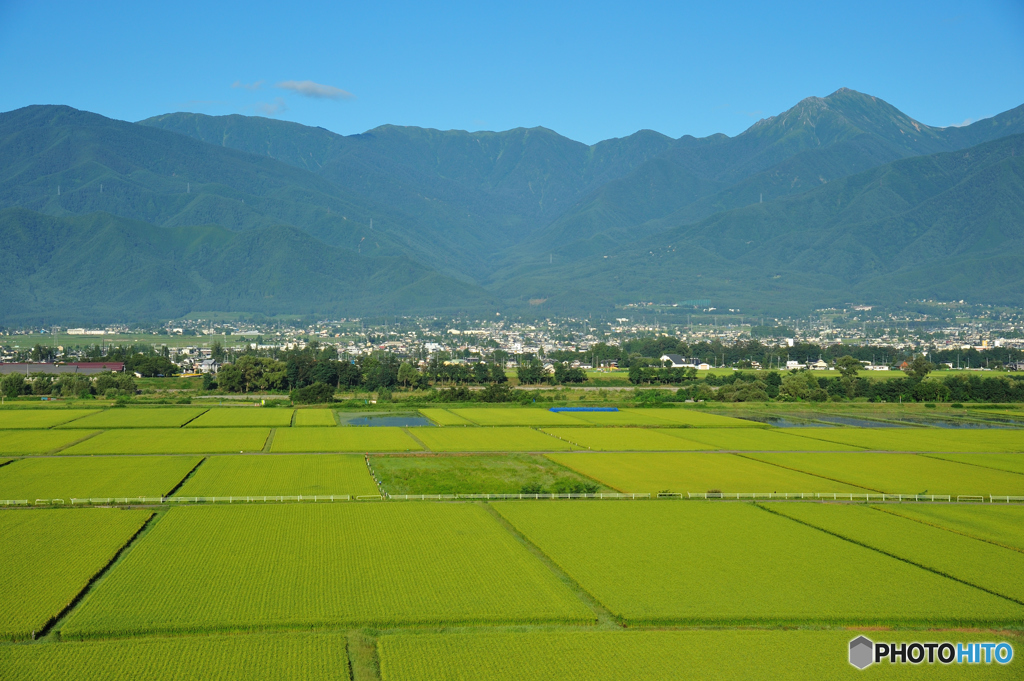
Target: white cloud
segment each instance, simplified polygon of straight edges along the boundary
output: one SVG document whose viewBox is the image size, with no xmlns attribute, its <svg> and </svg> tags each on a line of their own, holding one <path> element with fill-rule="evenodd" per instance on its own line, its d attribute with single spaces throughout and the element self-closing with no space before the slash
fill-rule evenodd
<svg viewBox="0 0 1024 681">
<path fill-rule="evenodd" d="M 262 86 L 264 81 L 260 80 L 252 83 L 243 83 L 237 80 L 230 86 L 234 89 L 243 89 L 251 91 L 259 90 Z"/>
<path fill-rule="evenodd" d="M 256 104 L 255 107 L 258 112 L 271 117 L 278 115 L 288 110 L 288 108 L 284 99 L 279 97 L 271 103 L 261 102 Z"/>
<path fill-rule="evenodd" d="M 321 84 L 306 80 L 308 81 L 285 81 L 277 83 L 275 87 L 292 91 L 296 93 L 307 97 L 323 99 L 332 99 L 337 100 L 344 99 L 348 100 L 355 99 L 354 95 L 344 90 L 333 86 Z"/>
<path fill-rule="evenodd" d="M 949 127 L 962 127 L 967 126 L 973 123 L 974 122 L 972 119 L 968 118 L 961 123 L 952 125 Z"/>
</svg>

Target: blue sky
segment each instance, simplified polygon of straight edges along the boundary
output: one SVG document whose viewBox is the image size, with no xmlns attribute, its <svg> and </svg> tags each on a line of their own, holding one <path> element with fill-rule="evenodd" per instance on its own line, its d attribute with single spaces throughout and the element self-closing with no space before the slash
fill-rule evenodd
<svg viewBox="0 0 1024 681">
<path fill-rule="evenodd" d="M 737 134 L 762 117 L 777 114 L 808 95 L 824 96 L 843 86 L 881 97 L 925 124 L 945 126 L 990 116 L 1024 103 L 1024 1 L 1012 0 L 829 3 L 825 2 L 757 3 L 533 2 L 504 3 L 340 2 L 323 3 L 205 2 L 145 3 L 0 2 L 0 112 L 38 103 L 65 104 L 120 119 L 135 120 L 171 111 L 272 116 L 351 135 L 386 123 L 486 131 L 542 125 L 587 144 L 649 128 L 670 135 Z"/>
</svg>

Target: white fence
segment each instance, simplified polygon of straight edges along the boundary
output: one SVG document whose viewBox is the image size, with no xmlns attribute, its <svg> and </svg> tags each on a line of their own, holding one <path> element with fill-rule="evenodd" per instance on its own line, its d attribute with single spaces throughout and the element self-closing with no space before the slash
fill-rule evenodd
<svg viewBox="0 0 1024 681">
<path fill-rule="evenodd" d="M 465 500 L 469 499 L 478 500 L 518 500 L 585 499 L 650 499 L 652 494 L 646 493 L 549 493 L 529 494 L 522 493 L 518 494 L 471 494 L 405 495 L 386 495 L 389 500 Z"/>
<path fill-rule="evenodd" d="M 474 494 L 362 495 L 353 497 L 349 495 L 266 495 L 200 497 L 194 496 L 92 498 L 0 500 L 0 506 L 58 506 L 117 505 L 273 503 L 309 503 L 395 500 L 404 501 L 487 500 L 560 500 L 585 499 L 608 500 L 641 500 L 653 498 L 651 493 L 542 493 L 536 494 Z M 1024 496 L 1000 495 L 947 495 L 856 493 L 797 493 L 715 492 L 685 493 L 660 492 L 653 496 L 658 499 L 741 500 L 824 500 L 862 502 L 951 502 L 968 503 L 1024 503 Z"/>
<path fill-rule="evenodd" d="M 744 493 L 703 492 L 705 493 L 687 493 L 688 499 L 779 500 L 801 499 L 822 500 L 863 501 L 940 501 L 951 502 L 951 495 L 899 494 L 865 493 L 861 494 L 855 493 Z M 681 496 L 680 494 L 666 493 L 659 493 L 659 498 L 675 496 Z M 984 501 L 984 497 L 971 497 L 970 500 Z M 961 497 L 956 498 L 960 501 Z"/>
</svg>

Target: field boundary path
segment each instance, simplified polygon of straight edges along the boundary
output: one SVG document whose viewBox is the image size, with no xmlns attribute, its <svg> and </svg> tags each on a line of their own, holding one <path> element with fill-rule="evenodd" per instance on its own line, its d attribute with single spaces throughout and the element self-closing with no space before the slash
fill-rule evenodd
<svg viewBox="0 0 1024 681">
<path fill-rule="evenodd" d="M 596 629 L 625 629 L 601 603 L 558 565 L 552 558 L 520 532 L 490 504 L 485 502 L 480 502 L 489 515 L 522 546 L 541 562 L 564 584 L 594 613 L 596 620 Z"/>
<path fill-rule="evenodd" d="M 149 529 L 159 514 L 154 511 L 132 536 L 118 549 L 108 562 L 97 571 L 86 583 L 82 588 L 61 611 L 48 620 L 40 630 L 33 633 L 33 640 L 39 640 L 45 638 L 55 631 L 59 633 L 59 625 L 109 571 L 120 561 L 122 557 Z"/>
<path fill-rule="evenodd" d="M 425 452 L 429 453 L 433 453 L 433 450 L 424 442 L 413 433 L 409 427 L 403 427 L 402 429 L 406 434 L 423 448 Z"/>
</svg>

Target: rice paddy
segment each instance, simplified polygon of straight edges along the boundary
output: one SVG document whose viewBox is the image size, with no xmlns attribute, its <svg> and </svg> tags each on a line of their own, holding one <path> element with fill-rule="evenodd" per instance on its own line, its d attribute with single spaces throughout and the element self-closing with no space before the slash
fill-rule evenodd
<svg viewBox="0 0 1024 681">
<path fill-rule="evenodd" d="M 257 496 L 378 495 L 378 489 L 369 474 L 362 456 L 349 454 L 312 454 L 308 455 L 224 455 L 207 457 L 205 461 L 177 492 L 176 496 Z"/>
<path fill-rule="evenodd" d="M 194 456 L 142 456 L 138 457 L 50 457 L 21 459 L 0 469 L 0 499 L 61 499 L 68 503 L 73 499 L 120 497 L 159 497 L 167 495 L 202 459 Z"/>
<path fill-rule="evenodd" d="M 775 504 L 770 506 L 771 511 L 845 538 L 853 542 L 876 549 L 906 561 L 1024 604 L 1024 554 L 986 542 L 861 505 L 811 504 Z"/>
<path fill-rule="evenodd" d="M 471 422 L 445 409 L 431 408 L 422 408 L 417 410 L 424 416 L 440 426 L 462 426 L 473 425 Z"/>
<path fill-rule="evenodd" d="M 91 438 L 59 452 L 69 455 L 114 454 L 172 454 L 251 452 L 261 451 L 270 433 L 269 428 L 174 429 L 126 429 L 105 431 Z"/>
<path fill-rule="evenodd" d="M 707 449 L 706 445 L 684 439 L 683 435 L 677 436 L 668 429 L 663 430 L 643 428 L 552 428 L 545 431 L 580 448 L 609 451 L 671 451 Z"/>
<path fill-rule="evenodd" d="M 680 493 L 718 491 L 731 493 L 770 492 L 846 492 L 863 493 L 865 490 L 846 484 L 722 452 L 573 452 L 546 455 L 552 460 L 621 492 L 654 493 L 666 491 Z"/>
<path fill-rule="evenodd" d="M 452 413 L 480 426 L 540 426 L 579 425 L 581 422 L 568 413 L 554 412 L 540 408 L 530 408 L 468 408 L 450 409 Z"/>
<path fill-rule="evenodd" d="M 26 510 L 0 513 L 0 554 L 3 558 L 3 568 L 0 572 L 0 640 L 24 640 L 41 630 L 66 607 L 97 573 L 102 570 L 127 541 L 139 530 L 152 513 L 145 511 L 127 511 L 107 509 L 77 509 L 72 511 L 54 510 Z"/>
<path fill-rule="evenodd" d="M 90 428 L 95 429 L 140 428 L 175 428 L 180 427 L 204 413 L 207 409 L 197 408 L 163 408 L 129 409 L 110 409 L 81 418 L 62 425 L 61 428 L 74 429 Z"/>
<path fill-rule="evenodd" d="M 876 452 L 836 452 L 827 454 L 808 452 L 750 452 L 744 456 L 878 492 L 897 494 L 986 495 L 1024 495 L 1024 476 L 915 454 Z"/>
<path fill-rule="evenodd" d="M 401 428 L 393 427 L 381 427 L 363 428 L 351 427 L 325 428 L 296 428 L 277 430 L 270 450 L 275 453 L 359 452 L 401 452 L 422 450 L 421 446 Z"/>
<path fill-rule="evenodd" d="M 188 424 L 188 428 L 257 427 L 287 427 L 291 425 L 293 410 L 289 409 L 284 409 L 249 407 L 235 407 L 233 408 L 215 408 L 211 409 L 198 418 Z"/>
<path fill-rule="evenodd" d="M 848 445 L 802 437 L 774 429 L 701 428 L 667 430 L 666 433 L 705 445 L 709 449 L 719 450 L 752 451 L 852 451 L 858 449 Z"/>
<path fill-rule="evenodd" d="M 196 680 L 247 681 L 254 679 L 302 679 L 306 681 L 331 681 L 348 677 L 348 660 L 345 637 L 336 633 L 307 633 L 255 634 L 243 637 L 219 635 L 198 637 L 160 638 L 75 642 L 26 646 L 0 646 L 0 665 L 7 681 L 62 681 L 69 679 L 92 681 L 124 681 L 186 679 Z"/>
<path fill-rule="evenodd" d="M 667 679 L 712 679 L 739 681 L 767 677 L 781 681 L 803 681 L 807 679 L 862 679 L 867 675 L 901 679 L 1005 679 L 1017 674 L 1012 665 L 890 665 L 887 661 L 865 672 L 847 664 L 843 654 L 856 632 L 800 630 L 775 631 L 755 630 L 560 631 L 394 634 L 379 638 L 380 664 L 383 681 L 419 681 L 426 678 L 450 681 L 517 681 L 521 679 L 558 679 L 562 681 L 663 681 Z M 987 633 L 930 631 L 930 640 L 989 641 L 994 637 Z M 890 631 L 884 634 L 884 640 L 899 643 L 920 640 L 915 632 Z M 1021 639 L 1009 631 L 996 638 L 1010 641 L 1017 650 Z"/>
<path fill-rule="evenodd" d="M 425 428 L 416 430 L 416 436 L 433 452 L 530 452 L 565 451 L 571 448 L 570 443 L 531 428 L 502 427 L 492 428 Z"/>
<path fill-rule="evenodd" d="M 1024 552 L 1024 506 L 987 504 L 983 505 L 900 505 L 887 505 L 878 509 L 924 523 L 934 525 L 955 532 Z"/>
<path fill-rule="evenodd" d="M 325 626 L 467 623 L 587 622 L 594 618 L 573 593 L 479 506 L 463 504 L 348 504 L 194 507 L 172 508 L 71 614 L 61 629 L 64 638 L 110 637 L 146 633 L 224 631 Z"/>
<path fill-rule="evenodd" d="M 64 409 L 5 409 L 0 411 L 0 430 L 21 429 L 40 429 L 49 428 L 63 424 L 98 412 L 96 410 Z"/>
<path fill-rule="evenodd" d="M 736 624 L 925 624 L 932 625 L 982 621 L 1010 623 L 1024 618 L 1023 606 L 749 505 L 724 503 L 555 503 L 499 502 L 493 506 L 577 582 L 622 621 L 637 624 L 681 623 L 713 625 Z"/>
<path fill-rule="evenodd" d="M 797 435 L 804 437 L 849 445 L 874 450 L 909 452 L 1024 452 L 1024 438 L 1018 430 L 999 429 L 962 431 L 954 429 L 928 428 L 818 428 L 814 429 L 801 429 Z"/>
<path fill-rule="evenodd" d="M 43 454 L 57 450 L 97 434 L 99 432 L 74 431 L 37 430 L 27 430 L 23 431 L 0 431 L 0 454 Z"/>
<path fill-rule="evenodd" d="M 298 427 L 329 426 L 338 426 L 334 411 L 326 409 L 299 409 L 295 413 L 294 425 Z"/>
</svg>

